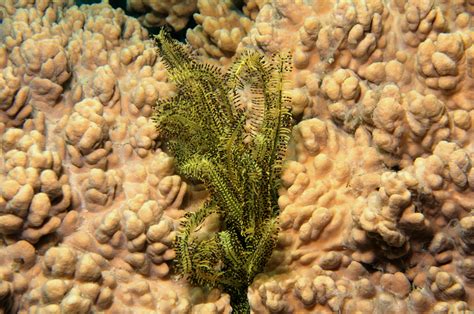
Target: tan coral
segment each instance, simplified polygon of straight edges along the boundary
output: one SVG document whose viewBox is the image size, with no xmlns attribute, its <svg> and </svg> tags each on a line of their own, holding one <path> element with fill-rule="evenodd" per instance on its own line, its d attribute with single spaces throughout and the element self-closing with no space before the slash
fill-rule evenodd
<svg viewBox="0 0 474 314">
<path fill-rule="evenodd" d="M 376 128 L 372 131 L 373 139 L 377 146 L 386 151 L 392 153 L 397 153 L 400 148 L 400 142 L 404 131 L 403 118 L 403 108 L 401 102 L 401 98 L 396 87 L 397 86 L 390 86 L 394 89 L 385 95 L 383 92 L 380 99 L 373 110 L 372 115 L 373 122 Z M 389 90 L 386 86 L 384 91 Z"/>
<path fill-rule="evenodd" d="M 454 303 L 442 302 L 437 303 L 433 308 L 433 313 L 438 314 L 453 312 L 456 313 L 461 313 L 466 311 L 470 311 L 470 309 L 467 303 L 463 301 L 459 301 Z"/>
<path fill-rule="evenodd" d="M 460 240 L 463 251 L 467 254 L 471 256 L 474 249 L 474 240 L 473 242 L 474 234 L 474 220 L 473 216 L 467 216 L 460 220 L 460 224 L 459 233 L 461 241 Z M 466 261 L 464 265 L 464 269 L 467 270 L 467 275 L 470 279 L 471 275 L 471 269 L 470 264 Z"/>
<path fill-rule="evenodd" d="M 0 100 L 1 104 L 0 121 L 7 124 L 16 126 L 22 123 L 27 116 L 31 113 L 32 109 L 31 105 L 28 104 L 27 99 L 29 92 L 29 88 L 26 86 L 21 88 L 20 80 L 13 72 L 13 67 L 6 67 L 0 74 L 0 87 L 1 85 Z"/>
<path fill-rule="evenodd" d="M 371 83 L 380 84 L 384 82 L 390 82 L 398 84 L 400 86 L 407 85 L 411 83 L 412 79 L 409 74 L 409 72 L 405 70 L 406 64 L 405 66 L 406 61 L 404 57 L 401 57 L 402 54 L 400 52 L 400 57 L 396 59 L 391 60 L 387 62 L 374 62 L 370 64 L 366 67 L 358 72 L 360 76 L 366 79 Z"/>
<path fill-rule="evenodd" d="M 265 282 L 266 277 L 261 277 L 262 283 L 259 282 L 258 276 L 255 280 L 255 288 L 250 288 L 250 292 L 249 301 L 251 308 L 255 311 L 263 311 L 264 308 L 268 309 L 271 312 L 276 313 L 284 311 L 290 311 L 292 310 L 291 306 L 288 301 L 285 297 L 286 288 L 287 284 L 274 280 L 268 280 Z"/>
<path fill-rule="evenodd" d="M 31 35 L 26 35 L 23 42 L 21 36 L 16 43 L 20 48 L 10 51 L 13 47 L 2 47 L 3 55 L 7 56 L 16 62 L 13 64 L 4 64 L 8 65 L 3 71 L 3 77 L 9 79 L 9 82 L 4 82 L 0 85 L 9 96 L 5 100 L 4 107 L 6 116 L 16 119 L 8 123 L 20 123 L 24 121 L 32 111 L 32 105 L 39 106 L 55 106 L 63 89 L 62 85 L 69 79 L 70 74 L 64 49 L 58 40 L 54 39 L 29 38 Z M 13 29 L 8 29 L 6 33 L 7 38 L 14 39 L 7 35 L 13 35 Z M 11 80 L 10 74 L 14 73 L 19 78 Z M 18 90 L 19 86 L 19 82 L 25 85 Z M 15 81 L 17 85 L 15 89 Z"/>
<path fill-rule="evenodd" d="M 163 277 L 167 275 L 169 271 L 169 267 L 165 262 L 174 259 L 175 253 L 171 248 L 175 234 L 173 223 L 166 217 L 160 218 L 163 214 L 163 208 L 154 201 L 147 201 L 141 194 L 128 201 L 128 209 L 123 210 L 123 231 L 128 240 L 127 244 L 127 248 L 130 253 L 126 258 L 127 262 L 137 269 L 142 274 L 147 275 L 150 270 L 150 262 L 156 264 L 155 271 L 159 277 Z M 142 253 L 134 253 L 137 252 L 146 252 L 146 255 Z"/>
<path fill-rule="evenodd" d="M 114 306 L 116 280 L 104 274 L 104 257 L 113 262 L 115 267 L 122 265 L 133 273 L 133 268 L 126 266 L 127 255 L 119 253 L 126 247 L 143 250 L 140 256 L 131 256 L 131 261 L 139 264 L 146 247 L 140 248 L 139 240 L 148 238 L 143 232 L 140 239 L 132 238 L 129 244 L 119 222 L 118 228 L 105 218 L 103 228 L 99 223 L 97 234 L 100 244 L 91 235 L 94 226 L 77 231 L 78 227 L 110 212 L 109 207 L 121 197 L 123 180 L 122 163 L 130 163 L 127 148 L 129 136 L 137 140 L 133 144 L 144 158 L 156 149 L 156 131 L 140 120 L 135 130 L 129 133 L 122 125 L 134 125 L 137 115 L 151 116 L 151 107 L 158 98 L 172 94 L 172 87 L 167 84 L 163 65 L 157 62 L 157 55 L 147 33 L 136 20 L 127 17 L 120 11 L 103 4 L 77 8 L 62 2 L 42 2 L 26 1 L 19 3 L 7 3 L 9 13 L 2 28 L 5 40 L 0 46 L 0 63 L 2 76 L 0 88 L 3 103 L 0 130 L 2 141 L 1 181 L 7 183 L 2 189 L 1 208 L 15 209 L 15 215 L 2 212 L 2 231 L 7 242 L 19 245 L 8 249 L 14 261 L 2 253 L 0 259 L 8 265 L 26 272 L 31 270 L 31 285 L 25 284 L 23 277 L 11 276 L 2 293 L 7 304 L 40 312 L 101 311 Z M 158 233 L 153 235 L 156 244 L 150 252 L 158 264 L 155 271 L 165 277 L 170 269 L 162 261 L 174 258 L 174 251 L 170 249 L 173 237 L 174 222 L 168 219 L 163 229 L 156 201 L 151 207 L 147 204 L 138 209 L 138 218 L 148 226 L 158 226 Z M 174 174 L 164 164 L 150 167 L 150 175 L 154 196 L 160 195 L 163 204 L 179 207 L 186 191 L 186 184 L 177 177 L 161 180 Z M 44 247 L 45 257 L 38 257 L 35 250 L 16 241 L 21 238 Z M 163 301 L 185 308 L 191 308 L 185 298 Z M 38 265 L 45 264 L 44 271 L 32 266 L 32 261 L 37 259 Z M 83 187 L 74 193 L 69 184 Z M 224 300 L 220 306 L 228 306 L 230 300 Z M 158 246 L 164 243 L 168 246 L 164 251 Z M 126 116 L 117 119 L 122 109 Z M 51 91 L 41 95 L 40 88 Z M 72 159 L 77 168 L 69 168 Z M 59 241 L 68 246 L 54 246 Z M 61 282 L 65 282 L 68 289 L 62 289 Z M 66 214 L 72 207 L 78 210 Z M 124 303 L 117 299 L 117 307 Z M 21 125 L 23 129 L 10 128 Z"/>
<path fill-rule="evenodd" d="M 19 66 L 15 68 L 16 75 L 21 78 L 21 83 L 26 86 L 21 88 L 15 96 L 14 102 L 6 113 L 11 117 L 15 117 L 20 120 L 26 118 L 31 112 L 31 105 L 41 108 L 45 106 L 55 107 L 63 90 L 62 86 L 70 77 L 70 73 L 65 50 L 59 41 L 54 39 L 29 38 L 22 42 L 18 49 L 12 51 L 9 56 Z"/>
<path fill-rule="evenodd" d="M 95 97 L 105 106 L 112 106 L 120 100 L 120 93 L 119 89 L 117 85 L 117 79 L 115 74 L 109 65 L 105 65 L 97 68 L 88 86 L 89 90 L 83 91 L 82 93 L 84 98 L 91 98 Z"/>
<path fill-rule="evenodd" d="M 308 66 L 310 59 L 310 51 L 315 47 L 318 36 L 321 26 L 321 24 L 318 20 L 316 16 L 309 16 L 305 18 L 303 26 L 299 30 L 299 37 L 300 43 L 295 50 L 294 57 L 294 63 L 295 67 L 304 69 Z"/>
<path fill-rule="evenodd" d="M 465 50 L 467 44 L 461 33 L 449 33 L 447 34 L 439 34 L 436 40 L 428 39 L 421 43 L 418 49 L 416 66 L 419 74 L 419 78 L 427 87 L 444 92 L 452 92 L 461 88 L 461 81 L 464 76 L 464 68 L 459 66 L 464 62 Z"/>
<path fill-rule="evenodd" d="M 94 211 L 98 211 L 107 206 L 119 195 L 122 190 L 122 175 L 120 171 L 110 170 L 106 172 L 97 168 L 91 170 L 88 178 L 84 181 L 82 186 L 85 200 L 88 210 Z"/>
<path fill-rule="evenodd" d="M 199 12 L 193 16 L 196 21 L 198 26 L 191 30 L 188 30 L 186 36 L 190 44 L 204 55 L 219 59 L 223 59 L 231 57 L 236 51 L 238 46 L 242 39 L 249 30 L 252 24 L 250 20 L 245 16 L 241 16 L 235 11 L 232 1 L 198 0 L 197 5 Z"/>
<path fill-rule="evenodd" d="M 177 31 L 178 31 L 184 28 L 188 22 L 189 17 L 193 14 L 196 9 L 196 0 L 170 0 L 163 2 L 164 1 L 148 0 L 127 0 L 127 8 L 132 11 L 141 13 L 145 13 L 140 18 L 141 22 L 148 27 L 162 26 L 162 25 L 167 24 L 173 27 Z"/>
<path fill-rule="evenodd" d="M 172 247 L 175 235 L 173 222 L 166 216 L 162 217 L 164 207 L 155 201 L 148 200 L 144 194 L 139 194 L 128 200 L 125 206 L 119 211 L 112 211 L 105 215 L 99 223 L 95 232 L 95 236 L 98 242 L 102 245 L 99 249 L 100 254 L 109 259 L 113 259 L 115 254 L 124 246 L 129 253 L 123 259 L 138 272 L 148 277 L 151 271 L 159 277 L 164 277 L 168 275 L 169 267 L 166 262 L 171 260 L 175 257 L 175 253 Z M 156 265 L 152 267 L 152 263 Z"/>
<path fill-rule="evenodd" d="M 418 1 L 407 1 L 402 9 L 404 10 L 400 26 L 403 33 L 403 38 L 405 42 L 411 46 L 415 47 L 419 45 L 419 43 L 423 41 L 434 32 L 438 34 L 447 30 L 448 23 L 440 7 L 436 7 L 432 1 L 426 1 L 422 2 Z"/>
<path fill-rule="evenodd" d="M 248 16 L 250 19 L 255 20 L 258 15 L 259 12 L 265 4 L 269 2 L 269 0 L 246 0 L 244 6 L 242 10 L 244 14 Z"/>
<path fill-rule="evenodd" d="M 424 96 L 416 91 L 411 91 L 407 93 L 402 93 L 397 85 L 391 83 L 386 85 L 379 91 L 367 90 L 363 95 L 359 103 L 351 109 L 343 106 L 336 107 L 338 103 L 329 106 L 330 111 L 332 106 L 340 109 L 339 115 L 343 117 L 343 124 L 345 129 L 353 131 L 361 125 L 371 131 L 373 143 L 384 151 L 396 156 L 403 157 L 407 155 L 412 158 L 420 156 L 426 152 L 430 152 L 441 141 L 448 139 L 452 132 L 449 123 L 449 115 L 445 104 L 433 95 Z M 333 116 L 336 122 L 341 121 L 337 116 Z"/>
<path fill-rule="evenodd" d="M 342 309 L 345 290 L 345 285 L 334 280 L 334 273 L 322 270 L 319 266 L 314 266 L 301 273 L 281 274 L 270 278 L 263 276 L 258 276 L 249 290 L 249 297 L 252 310 L 258 313 L 264 312 L 277 313 L 282 311 L 293 312 L 317 311 L 322 310 L 325 306 L 329 306 L 330 310 L 335 311 Z"/>
<path fill-rule="evenodd" d="M 117 231 L 119 231 L 120 227 L 120 222 L 121 218 L 119 213 L 116 211 L 112 211 L 104 216 L 101 221 L 95 232 L 95 236 L 98 242 L 103 244 L 109 242 Z"/>
<path fill-rule="evenodd" d="M 334 120 L 339 123 L 343 123 L 347 125 L 351 124 L 350 120 L 353 119 L 355 109 L 354 106 L 358 101 L 361 94 L 361 89 L 364 89 L 363 83 L 359 79 L 352 71 L 340 69 L 330 75 L 325 76 L 321 85 L 321 90 L 323 94 L 328 100 L 329 103 L 328 108 L 331 115 Z"/>
<path fill-rule="evenodd" d="M 11 128 L 2 135 L 2 148 L 5 153 L 5 170 L 6 179 L 0 185 L 1 194 L 0 203 L 2 210 L 0 217 L 1 233 L 5 235 L 17 235 L 32 243 L 38 242 L 41 237 L 55 232 L 61 224 L 61 219 L 54 216 L 62 213 L 71 208 L 73 204 L 71 187 L 68 183 L 68 176 L 63 173 L 61 159 L 56 151 L 45 150 L 45 136 L 37 130 L 26 132 L 20 129 Z M 44 123 L 40 114 L 36 121 L 41 130 Z"/>
<path fill-rule="evenodd" d="M 464 288 L 462 284 L 456 277 L 451 274 L 442 271 L 438 268 L 432 266 L 428 271 L 428 278 L 430 282 L 432 282 L 430 287 L 432 291 L 438 299 L 443 300 L 453 299 L 458 300 L 463 297 L 465 292 Z"/>
<path fill-rule="evenodd" d="M 149 77 L 146 77 L 136 86 L 131 94 L 132 95 L 131 99 L 132 99 L 130 106 L 130 112 L 134 114 L 140 112 L 147 116 L 151 116 L 151 109 L 154 104 L 158 100 L 160 88 L 155 80 Z"/>
<path fill-rule="evenodd" d="M 41 40 L 27 39 L 20 47 L 20 53 L 24 61 L 25 67 L 22 72 L 24 72 L 23 80 L 33 85 L 36 85 L 35 80 L 45 79 L 50 81 L 50 84 L 56 84 L 60 85 L 69 79 L 70 75 L 68 67 L 66 54 L 60 42 L 53 39 L 45 39 Z"/>
<path fill-rule="evenodd" d="M 352 56 L 356 58 L 367 59 L 374 54 L 376 59 L 381 52 L 381 48 L 385 48 L 385 41 L 383 37 L 383 30 L 384 26 L 382 22 L 383 18 L 387 16 L 387 12 L 385 7 L 381 1 L 364 1 L 361 3 L 355 3 L 351 5 L 341 4 L 335 10 L 336 26 L 346 30 L 350 29 L 347 35 L 347 46 Z M 365 2 L 365 6 L 361 4 Z"/>
<path fill-rule="evenodd" d="M 67 150 L 71 156 L 71 160 L 74 165 L 78 167 L 83 167 L 85 163 L 105 168 L 107 160 L 106 157 L 110 150 L 110 142 L 107 142 L 108 136 L 108 126 L 103 116 L 103 107 L 101 103 L 94 99 L 85 99 L 74 106 L 74 111 L 68 119 L 65 128 L 65 139 L 67 144 Z"/>
<path fill-rule="evenodd" d="M 409 137 L 412 143 L 407 145 L 410 156 L 417 156 L 421 155 L 421 152 L 415 152 L 416 146 L 421 146 L 422 149 L 426 151 L 431 151 L 434 146 L 441 141 L 446 139 L 450 136 L 449 121 L 445 105 L 438 99 L 432 95 L 423 96 L 413 90 L 404 96 L 404 107 L 406 111 L 405 118 L 410 131 Z"/>
<path fill-rule="evenodd" d="M 31 290 L 28 295 L 24 296 L 24 302 L 28 303 L 33 309 L 47 311 L 51 310 L 58 311 L 72 311 L 85 312 L 93 310 L 104 310 L 110 307 L 112 303 L 112 298 L 111 289 L 115 289 L 115 283 L 104 270 L 107 266 L 104 259 L 99 255 L 91 253 L 82 254 L 71 248 L 65 247 L 56 247 L 48 250 L 45 254 L 43 268 L 43 276 L 38 277 L 33 280 Z"/>
<path fill-rule="evenodd" d="M 474 55 L 472 28 L 473 1 L 382 1 L 378 0 L 328 1 L 242 0 L 243 14 L 229 2 L 194 1 L 135 2 L 143 23 L 167 23 L 177 28 L 185 25 L 195 11 L 198 22 L 194 39 L 204 61 L 224 64 L 245 48 L 257 48 L 268 54 L 288 50 L 292 53 L 291 102 L 296 124 L 288 157 L 290 161 L 284 168 L 279 200 L 281 229 L 276 248 L 265 270 L 247 291 L 252 309 L 257 313 L 284 311 L 299 313 L 375 313 L 462 313 L 472 311 L 473 249 L 474 224 L 472 219 L 474 175 L 472 148 Z M 169 280 L 173 238 L 180 218 L 208 196 L 205 192 L 174 174 L 173 158 L 164 153 L 150 119 L 155 101 L 174 95 L 174 88 L 167 80 L 167 72 L 145 30 L 138 21 L 104 3 L 78 7 L 70 1 L 5 0 L 0 6 L 2 40 L 0 46 L 0 134 L 3 143 L 0 153 L 0 228 L 5 245 L 0 250 L 0 305 L 10 312 L 107 312 L 222 313 L 230 313 L 230 297 L 216 289 L 208 294 L 181 281 Z M 198 235 L 205 238 L 217 226 L 211 218 Z M 89 109 L 73 107 L 94 104 Z"/>
<path fill-rule="evenodd" d="M 148 175 L 147 179 L 150 186 L 154 188 L 150 192 L 158 201 L 159 205 L 163 208 L 180 208 L 188 188 L 187 183 L 183 181 L 180 177 L 174 174 L 174 159 L 163 152 L 159 152 L 154 155 L 153 159 L 148 169 Z"/>
<path fill-rule="evenodd" d="M 440 206 L 443 214 L 447 219 L 451 219 L 455 217 L 464 217 L 473 205 L 469 196 L 471 192 L 462 193 L 463 190 L 470 189 L 469 177 L 472 170 L 470 155 L 456 144 L 451 142 L 440 141 L 434 149 L 433 154 L 425 158 L 419 158 L 415 160 L 412 170 L 411 170 L 419 182 L 420 190 L 424 193 L 433 196 Z"/>
<path fill-rule="evenodd" d="M 154 123 L 150 120 L 148 120 L 144 117 L 137 118 L 137 120 L 135 125 L 130 126 L 130 132 L 129 130 L 131 136 L 130 140 L 130 144 L 134 149 L 138 156 L 142 158 L 149 156 L 152 150 L 158 145 L 156 140 L 158 136 Z"/>
<path fill-rule="evenodd" d="M 180 297 L 177 292 L 170 290 L 161 292 L 157 297 L 157 302 L 159 302 L 165 311 L 169 311 L 170 312 L 176 310 L 178 313 L 181 312 L 185 313 L 190 311 L 192 307 L 190 300 L 187 298 Z"/>
<path fill-rule="evenodd" d="M 408 173 L 401 172 L 397 173 L 385 172 L 381 178 L 381 185 L 380 189 L 369 196 L 366 209 L 353 209 L 353 218 L 358 226 L 368 233 L 369 237 L 375 237 L 383 243 L 378 243 L 385 252 L 387 258 L 397 258 L 408 253 L 410 249 L 408 238 L 410 233 L 419 232 L 429 232 L 430 223 L 422 214 L 416 212 L 415 207 L 412 203 L 412 190 L 416 188 L 418 183 L 414 177 Z M 406 232 L 402 232 L 402 230 L 407 230 Z"/>
<path fill-rule="evenodd" d="M 205 312 L 206 313 L 218 314 L 231 313 L 232 309 L 229 304 L 230 298 L 228 294 L 223 293 L 218 289 L 213 289 L 208 293 L 204 294 L 203 291 L 200 294 L 196 293 L 196 301 L 200 301 L 198 305 L 193 306 L 191 314 L 196 314 Z"/>
<path fill-rule="evenodd" d="M 335 281 L 331 277 L 329 272 L 324 272 L 320 267 L 314 266 L 306 276 L 299 277 L 296 281 L 295 286 L 294 294 L 305 307 L 310 307 L 315 304 L 319 304 L 324 305 L 328 304 L 333 311 L 337 311 L 340 307 L 340 301 L 338 296 L 342 294 L 342 291 L 339 291 Z"/>
<path fill-rule="evenodd" d="M 295 47 L 294 64 L 299 69 L 312 68 L 313 60 L 318 60 L 321 67 L 328 67 L 338 59 L 342 65 L 355 71 L 369 60 L 379 61 L 387 44 L 387 39 L 385 33 L 390 26 L 384 26 L 382 21 L 389 16 L 388 11 L 382 1 L 366 1 L 344 2 L 339 3 L 332 1 L 322 4 L 315 3 L 311 4 L 296 3 L 292 6 L 283 1 L 275 3 L 274 8 L 264 7 L 260 13 L 261 20 L 257 19 L 256 30 L 249 33 L 260 47 L 270 47 L 267 39 L 272 38 L 272 33 L 278 33 L 277 37 L 273 35 L 275 44 L 293 48 L 291 44 L 286 46 L 283 33 L 276 28 L 293 28 L 296 23 L 299 28 L 299 41 L 295 43 L 293 37 L 291 41 Z M 284 18 L 270 21 L 277 13 Z M 270 51 L 276 51 L 277 47 L 271 47 Z M 265 29 L 263 25 L 267 22 Z M 322 71 L 318 69 L 318 74 Z"/>
</svg>

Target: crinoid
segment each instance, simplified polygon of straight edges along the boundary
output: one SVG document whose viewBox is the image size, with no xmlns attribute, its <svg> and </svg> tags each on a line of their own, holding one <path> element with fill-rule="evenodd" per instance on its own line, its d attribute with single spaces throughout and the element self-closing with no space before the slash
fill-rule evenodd
<svg viewBox="0 0 474 314">
<path fill-rule="evenodd" d="M 270 59 L 258 52 L 247 50 L 239 56 L 224 76 L 218 67 L 198 62 L 191 54 L 188 47 L 171 38 L 165 30 L 155 37 L 158 50 L 167 68 L 170 80 L 177 85 L 177 96 L 156 103 L 154 119 L 158 130 L 170 152 L 175 156 L 178 173 L 187 179 L 202 182 L 209 193 L 209 198 L 198 211 L 186 213 L 175 242 L 177 271 L 194 284 L 210 288 L 218 286 L 230 294 L 233 311 L 240 313 L 250 312 L 246 295 L 248 286 L 257 274 L 262 271 L 273 251 L 278 233 L 278 191 L 283 160 L 290 136 L 292 118 L 285 93 L 286 77 L 290 70 L 289 55 L 275 55 Z M 207 218 L 217 220 L 219 230 L 202 236 L 199 232 Z"/>
</svg>

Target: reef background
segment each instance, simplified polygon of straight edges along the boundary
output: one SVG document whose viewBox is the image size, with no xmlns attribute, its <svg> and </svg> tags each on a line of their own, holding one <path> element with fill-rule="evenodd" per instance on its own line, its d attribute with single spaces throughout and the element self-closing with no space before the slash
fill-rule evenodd
<svg viewBox="0 0 474 314">
<path fill-rule="evenodd" d="M 139 19 L 106 3 L 75 6 L 73 1 L 7 0 L 0 3 L 0 209 L 0 307 L 6 312 L 75 313 L 103 312 L 116 313 L 230 313 L 229 296 L 216 289 L 209 293 L 174 278 L 169 269 L 175 254 L 172 246 L 179 221 L 186 211 L 194 210 L 207 196 L 200 187 L 185 181 L 175 173 L 173 158 L 161 150 L 161 139 L 151 118 L 154 103 L 176 93 L 146 28 L 166 24 L 185 37 L 200 59 L 226 68 L 244 48 L 257 49 L 268 55 L 288 49 L 293 54 L 292 107 L 297 124 L 293 131 L 279 199 L 281 231 L 275 251 L 264 273 L 257 277 L 247 292 L 253 313 L 465 313 L 473 310 L 474 251 L 474 133 L 474 38 L 472 1 L 388 0 L 327 1 L 245 0 L 240 11 L 229 1 L 206 0 L 128 1 L 128 6 Z M 211 222 L 202 226 L 203 235 L 213 230 Z M 252 109 L 251 93 L 244 105 Z"/>
</svg>

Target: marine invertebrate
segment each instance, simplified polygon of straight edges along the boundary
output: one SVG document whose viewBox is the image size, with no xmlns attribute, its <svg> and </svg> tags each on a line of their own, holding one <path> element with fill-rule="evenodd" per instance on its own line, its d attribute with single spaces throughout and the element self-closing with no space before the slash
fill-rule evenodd
<svg viewBox="0 0 474 314">
<path fill-rule="evenodd" d="M 459 66 L 464 60 L 465 51 L 468 47 L 464 44 L 462 32 L 445 34 L 439 34 L 435 41 L 428 39 L 421 43 L 417 52 L 416 65 L 420 80 L 424 82 L 428 87 L 433 89 L 448 93 L 458 88 L 461 88 L 463 84 L 461 84 L 464 74 L 463 69 Z"/>
<path fill-rule="evenodd" d="M 110 307 L 113 301 L 113 290 L 116 286 L 116 280 L 106 269 L 108 265 L 104 258 L 97 254 L 93 253 L 83 253 L 70 247 L 64 246 L 59 247 L 53 247 L 46 251 L 42 264 L 42 270 L 38 269 L 42 276 L 39 276 L 30 282 L 30 286 L 31 290 L 24 297 L 24 302 L 28 304 L 30 308 L 36 311 L 55 312 L 69 312 L 73 311 L 83 313 L 91 311 L 99 311 L 104 310 Z"/>
<path fill-rule="evenodd" d="M 43 114 L 39 114 L 34 120 L 28 120 L 23 129 L 9 128 L 0 138 L 1 149 L 3 153 L 2 162 L 4 166 L 0 171 L 0 175 L 5 177 L 0 182 L 0 236 L 17 236 L 31 243 L 36 243 L 44 236 L 55 232 L 61 224 L 62 214 L 73 208 L 72 190 L 69 184 L 69 178 L 64 172 L 61 158 L 56 150 L 46 148 L 45 123 L 45 118 Z M 32 126 L 31 130 L 26 129 L 28 125 Z"/>
<path fill-rule="evenodd" d="M 474 47 L 472 21 L 474 2 L 470 0 L 330 0 L 326 1 L 242 0 L 229 7 L 230 1 L 198 0 L 140 0 L 136 2 L 165 4 L 165 13 L 151 16 L 165 19 L 181 2 L 201 15 L 194 31 L 202 28 L 203 41 L 193 46 L 202 61 L 226 66 L 245 48 L 257 48 L 269 53 L 290 49 L 293 53 L 292 115 L 303 120 L 296 125 L 279 192 L 279 231 L 277 244 L 262 274 L 255 278 L 246 293 L 254 313 L 290 312 L 299 313 L 471 313 L 474 308 L 474 209 L 473 125 Z M 171 279 L 176 228 L 184 212 L 196 209 L 207 193 L 175 172 L 173 156 L 167 152 L 151 118 L 156 100 L 172 96 L 176 90 L 154 45 L 139 21 L 112 7 L 115 2 L 78 6 L 71 0 L 0 0 L 0 215 L 0 312 L 15 313 L 37 312 L 184 313 L 230 313 L 230 295 L 218 289 L 209 290 Z M 195 237 L 217 230 L 218 214 L 207 218 Z M 88 135 L 71 132 L 84 127 Z M 229 42 L 227 34 L 239 34 Z"/>
<path fill-rule="evenodd" d="M 228 0 L 223 1 L 211 0 L 197 0 L 197 6 L 200 11 L 193 16 L 198 25 L 193 29 L 189 29 L 186 34 L 187 40 L 200 54 L 212 57 L 224 61 L 234 55 L 240 42 L 252 26 L 251 20 L 241 14 L 232 1 Z"/>
<path fill-rule="evenodd" d="M 106 169 L 107 157 L 111 149 L 111 143 L 107 142 L 108 138 L 108 126 L 104 117 L 103 105 L 97 100 L 89 98 L 75 104 L 73 113 L 68 117 L 64 135 L 66 144 L 67 151 L 71 157 L 72 164 L 78 167 L 82 167 L 86 164 Z"/>
<path fill-rule="evenodd" d="M 197 0 L 168 0 L 164 1 L 148 0 L 127 0 L 127 6 L 128 10 L 141 13 L 145 13 L 138 19 L 147 27 L 160 26 L 167 24 L 171 26 L 178 31 L 184 28 L 188 22 L 189 17 L 196 11 L 196 4 Z"/>
<path fill-rule="evenodd" d="M 175 156 L 178 173 L 190 179 L 203 182 L 211 197 L 195 212 L 188 212 L 177 236 L 177 269 L 193 283 L 207 287 L 220 286 L 231 295 L 233 307 L 237 312 L 248 311 L 246 291 L 256 274 L 262 271 L 274 248 L 278 229 L 278 192 L 282 164 L 290 133 L 291 116 L 287 103 L 289 99 L 284 94 L 286 73 L 290 70 L 287 64 L 288 56 L 276 55 L 271 62 L 257 52 L 247 51 L 233 64 L 224 78 L 218 68 L 194 61 L 187 49 L 170 38 L 164 30 L 156 37 L 158 49 L 168 69 L 169 75 L 178 87 L 177 95 L 170 99 L 158 102 L 155 118 L 159 132 L 167 143 L 169 149 Z"/>
</svg>

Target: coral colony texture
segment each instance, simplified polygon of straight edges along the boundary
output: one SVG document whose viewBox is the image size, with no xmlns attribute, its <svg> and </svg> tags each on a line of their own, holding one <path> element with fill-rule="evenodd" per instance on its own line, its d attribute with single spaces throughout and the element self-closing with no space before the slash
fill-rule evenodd
<svg viewBox="0 0 474 314">
<path fill-rule="evenodd" d="M 105 3 L 76 6 L 72 0 L 0 0 L 0 313 L 296 313 L 472 313 L 474 309 L 474 35 L 473 0 L 161 0 L 128 0 L 128 12 Z M 188 46 L 177 43 L 167 33 L 177 31 L 185 33 Z M 147 26 L 168 26 L 154 40 Z"/>
</svg>

